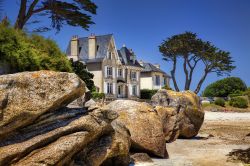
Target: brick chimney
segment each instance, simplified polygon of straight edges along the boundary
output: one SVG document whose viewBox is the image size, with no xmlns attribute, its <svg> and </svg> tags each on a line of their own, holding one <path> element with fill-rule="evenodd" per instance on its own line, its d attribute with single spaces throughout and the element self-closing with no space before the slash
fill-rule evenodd
<svg viewBox="0 0 250 166">
<path fill-rule="evenodd" d="M 73 59 L 73 61 L 77 61 L 79 58 L 78 59 L 79 55 L 78 48 L 79 47 L 78 42 L 78 36 L 77 35 L 73 36 L 72 36 L 70 44 L 71 50 L 70 57 L 68 57 Z"/>
<path fill-rule="evenodd" d="M 96 38 L 95 34 L 91 34 L 88 38 L 88 45 L 89 59 L 95 59 L 96 55 L 97 47 L 96 42 Z"/>
<path fill-rule="evenodd" d="M 160 69 L 160 65 L 158 64 L 154 64 L 155 67 L 159 69 Z"/>
</svg>

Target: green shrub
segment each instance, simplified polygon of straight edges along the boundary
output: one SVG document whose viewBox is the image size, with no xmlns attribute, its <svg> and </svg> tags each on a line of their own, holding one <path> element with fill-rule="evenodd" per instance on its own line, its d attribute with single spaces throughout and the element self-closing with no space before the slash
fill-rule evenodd
<svg viewBox="0 0 250 166">
<path fill-rule="evenodd" d="M 141 89 L 143 90 L 139 91 L 141 92 L 141 99 L 151 99 L 152 96 L 156 93 L 157 93 L 157 90 Z"/>
<path fill-rule="evenodd" d="M 219 98 L 215 100 L 214 104 L 217 105 L 224 107 L 225 105 L 225 100 L 221 98 Z"/>
<path fill-rule="evenodd" d="M 229 104 L 231 106 L 239 108 L 247 108 L 248 106 L 248 102 L 245 98 L 241 97 L 234 97 L 230 99 Z"/>
<path fill-rule="evenodd" d="M 95 99 L 101 99 L 105 98 L 105 94 L 104 93 L 92 92 L 91 95 L 92 93 L 92 98 Z"/>
<path fill-rule="evenodd" d="M 202 95 L 205 97 L 226 97 L 230 95 L 231 94 L 237 94 L 241 92 L 246 90 L 247 89 L 246 85 L 240 78 L 234 77 L 229 77 L 215 82 L 207 86 L 204 91 Z"/>
<path fill-rule="evenodd" d="M 248 87 L 247 91 L 243 92 L 243 95 L 248 96 L 248 100 L 250 101 L 250 89 Z"/>
</svg>

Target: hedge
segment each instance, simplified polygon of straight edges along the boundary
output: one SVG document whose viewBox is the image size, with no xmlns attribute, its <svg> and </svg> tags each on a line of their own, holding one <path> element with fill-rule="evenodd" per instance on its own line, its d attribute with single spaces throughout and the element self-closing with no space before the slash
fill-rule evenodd
<svg viewBox="0 0 250 166">
<path fill-rule="evenodd" d="M 156 93 L 157 93 L 158 90 L 151 90 L 147 89 L 143 89 L 139 92 L 141 92 L 141 99 L 151 99 L 152 96 Z"/>
</svg>

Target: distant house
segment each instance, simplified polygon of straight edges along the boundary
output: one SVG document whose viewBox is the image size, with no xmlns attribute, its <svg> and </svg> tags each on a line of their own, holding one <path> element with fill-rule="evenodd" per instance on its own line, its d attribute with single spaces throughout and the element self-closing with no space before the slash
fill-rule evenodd
<svg viewBox="0 0 250 166">
<path fill-rule="evenodd" d="M 169 87 L 170 87 L 169 82 L 171 77 L 166 73 L 160 69 L 160 65 L 158 64 L 154 65 L 150 63 L 145 63 L 147 62 L 140 61 L 140 63 L 143 68 L 143 69 L 141 72 L 140 83 L 141 89 L 151 89 L 149 90 L 156 89 L 160 89 L 164 86 L 166 85 Z"/>
<path fill-rule="evenodd" d="M 119 50 L 117 50 L 114 38 L 112 34 L 106 35 L 96 36 L 92 34 L 91 36 L 87 37 L 78 38 L 77 36 L 72 37 L 71 41 L 70 41 L 66 52 L 69 59 L 73 59 L 75 61 L 79 60 L 87 66 L 88 71 L 94 74 L 93 80 L 95 84 L 97 91 L 100 92 L 105 93 L 106 98 L 110 98 L 114 99 L 119 98 L 140 98 L 140 73 L 143 69 L 138 62 L 135 55 L 133 51 L 124 46 Z"/>
</svg>

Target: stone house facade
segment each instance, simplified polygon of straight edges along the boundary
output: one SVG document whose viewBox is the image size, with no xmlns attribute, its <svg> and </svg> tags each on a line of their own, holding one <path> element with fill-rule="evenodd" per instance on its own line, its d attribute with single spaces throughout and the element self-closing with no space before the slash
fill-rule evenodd
<svg viewBox="0 0 250 166">
<path fill-rule="evenodd" d="M 92 34 L 88 37 L 77 38 L 77 36 L 73 36 L 68 46 L 66 53 L 69 59 L 73 59 L 75 61 L 79 60 L 87 66 L 88 71 L 95 75 L 94 76 L 93 80 L 95 84 L 97 91 L 105 94 L 106 98 L 110 98 L 114 99 L 119 98 L 128 98 L 132 99 L 140 97 L 140 73 L 143 69 L 142 67 L 136 59 L 136 57 L 133 51 L 124 46 L 119 50 L 117 50 L 114 38 L 112 34 L 106 35 L 96 36 Z"/>
</svg>

